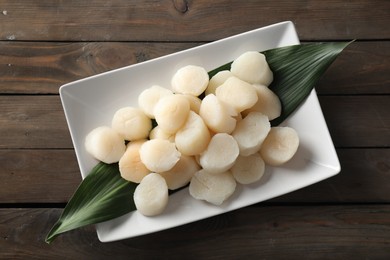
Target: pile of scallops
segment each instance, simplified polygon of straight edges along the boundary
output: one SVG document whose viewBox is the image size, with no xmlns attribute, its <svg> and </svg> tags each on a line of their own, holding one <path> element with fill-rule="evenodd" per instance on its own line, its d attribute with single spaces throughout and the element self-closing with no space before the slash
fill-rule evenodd
<svg viewBox="0 0 390 260">
<path fill-rule="evenodd" d="M 290 160 L 296 152 L 299 144 L 299 139 L 295 130 L 289 127 L 271 127 L 270 121 L 280 116 L 282 107 L 279 99 L 268 87 L 274 77 L 263 54 L 251 51 L 243 54 L 233 61 L 230 70 L 220 71 L 210 79 L 207 72 L 203 67 L 190 65 L 181 68 L 172 76 L 170 89 L 155 85 L 143 91 L 138 98 L 138 107 L 122 107 L 113 116 L 111 126 L 97 127 L 88 134 L 85 141 L 86 150 L 95 158 L 108 164 L 119 162 L 120 175 L 129 182 L 139 183 L 134 193 L 134 200 L 137 210 L 146 217 L 161 214 L 167 206 L 169 190 L 176 190 L 189 184 L 189 194 L 196 199 L 204 200 L 215 205 L 220 205 L 234 193 L 237 185 L 245 185 L 259 181 L 265 172 L 265 165 L 278 166 Z M 152 119 L 158 125 L 153 128 Z M 198 98 L 204 93 L 204 99 Z"/>
</svg>

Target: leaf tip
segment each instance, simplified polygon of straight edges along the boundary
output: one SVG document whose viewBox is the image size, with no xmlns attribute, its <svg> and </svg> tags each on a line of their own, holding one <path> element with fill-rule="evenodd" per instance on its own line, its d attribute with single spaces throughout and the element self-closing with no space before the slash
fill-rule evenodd
<svg viewBox="0 0 390 260">
<path fill-rule="evenodd" d="M 55 238 L 56 236 L 52 234 L 51 235 L 50 233 L 46 236 L 45 241 L 47 244 L 51 244 L 51 243 Z"/>
</svg>

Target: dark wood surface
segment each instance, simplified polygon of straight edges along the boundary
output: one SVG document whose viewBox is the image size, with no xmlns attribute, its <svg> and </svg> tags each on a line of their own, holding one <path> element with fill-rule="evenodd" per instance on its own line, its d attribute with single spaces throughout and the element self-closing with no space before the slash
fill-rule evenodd
<svg viewBox="0 0 390 260">
<path fill-rule="evenodd" d="M 257 1 L 189 1 L 185 0 L 161 1 L 95 0 L 91 1 L 29 0 L 0 0 L 0 255 L 0 259 L 105 259 L 115 257 L 125 259 L 163 258 L 214 259 L 390 259 L 390 0 L 275 1 L 271 0 Z M 343 169 L 337 176 L 289 194 L 261 203 L 218 216 L 157 233 L 110 243 L 99 243 L 93 225 L 61 235 L 50 246 L 44 242 L 44 238 L 81 180 L 75 155 L 58 93 L 59 87 L 65 83 L 120 67 L 148 60 L 284 20 L 291 20 L 295 25 L 302 42 L 357 40 L 345 50 L 324 75 L 316 88 L 323 111 Z"/>
</svg>

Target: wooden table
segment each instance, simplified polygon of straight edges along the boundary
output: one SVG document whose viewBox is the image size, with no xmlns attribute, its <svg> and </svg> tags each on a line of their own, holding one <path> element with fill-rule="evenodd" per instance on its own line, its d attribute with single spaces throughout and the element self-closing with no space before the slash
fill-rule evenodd
<svg viewBox="0 0 390 260">
<path fill-rule="evenodd" d="M 184 257 L 191 259 L 215 258 L 314 259 L 390 259 L 390 1 L 383 0 L 275 1 L 271 0 L 255 1 L 184 1 L 96 0 L 88 1 L 34 0 L 0 0 L 0 259 L 103 259 L 111 257 L 129 259 Z M 323 111 L 343 169 L 339 175 L 301 190 L 258 204 L 205 220 L 153 234 L 111 243 L 100 243 L 92 226 L 67 233 L 59 237 L 50 245 L 44 243 L 44 238 L 81 180 L 77 162 L 57 90 L 62 84 L 109 70 L 140 62 L 284 20 L 291 20 L 295 25 L 302 42 L 334 41 L 358 39 L 348 47 L 326 73 L 316 88 Z"/>
</svg>

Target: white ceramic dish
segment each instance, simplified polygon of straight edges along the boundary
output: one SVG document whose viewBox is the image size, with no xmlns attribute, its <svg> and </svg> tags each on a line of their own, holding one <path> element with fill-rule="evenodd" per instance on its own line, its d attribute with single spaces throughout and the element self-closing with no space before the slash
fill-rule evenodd
<svg viewBox="0 0 390 260">
<path fill-rule="evenodd" d="M 137 106 L 137 98 L 142 90 L 154 84 L 158 84 L 169 88 L 170 78 L 179 67 L 189 64 L 199 65 L 211 70 L 234 59 L 245 51 L 254 50 L 259 51 L 288 45 L 299 44 L 299 40 L 292 22 L 283 22 L 217 41 L 201 46 L 138 64 L 111 71 L 64 85 L 60 89 L 60 95 L 82 176 L 83 178 L 96 165 L 97 161 L 87 154 L 84 148 L 84 139 L 88 132 L 99 125 L 110 125 L 111 119 L 115 111 L 124 106 Z M 299 134 L 301 143 L 297 153 L 292 161 L 281 167 L 275 168 L 267 167 L 265 175 L 259 183 L 246 186 L 239 186 L 232 197 L 220 207 L 215 206 L 191 198 L 187 189 L 181 190 L 170 197 L 169 205 L 163 214 L 152 218 L 144 216 L 135 211 L 113 220 L 96 225 L 99 239 L 103 242 L 113 241 L 141 235 L 174 227 L 237 209 L 285 194 L 323 180 L 337 174 L 340 170 L 340 165 L 319 104 L 315 90 L 295 113 L 283 123 L 296 129 Z"/>
</svg>

